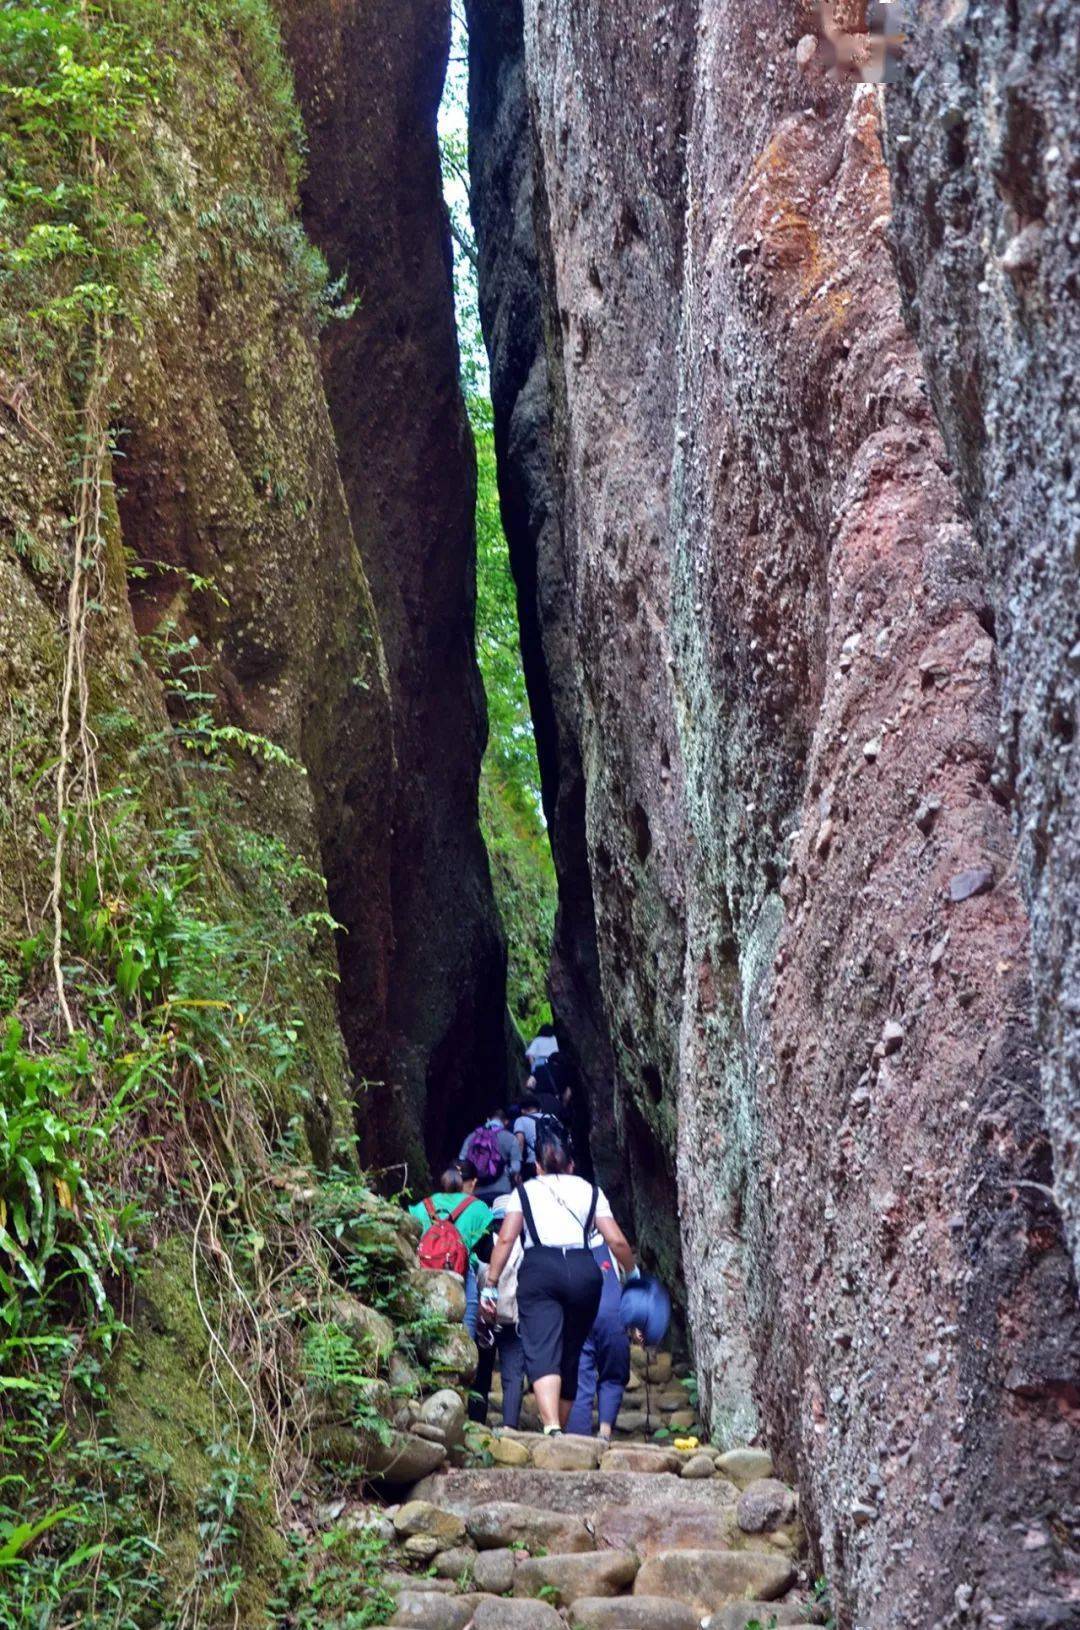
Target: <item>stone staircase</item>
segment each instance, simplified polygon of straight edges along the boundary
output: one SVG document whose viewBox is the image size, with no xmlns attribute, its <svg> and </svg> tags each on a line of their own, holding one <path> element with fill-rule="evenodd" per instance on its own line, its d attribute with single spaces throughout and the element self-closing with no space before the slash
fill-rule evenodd
<svg viewBox="0 0 1080 1630">
<path fill-rule="evenodd" d="M 806 1587 L 805 1544 L 793 1491 L 773 1477 L 770 1455 L 758 1448 L 719 1451 L 706 1445 L 676 1447 L 645 1438 L 637 1387 L 627 1395 L 619 1438 L 609 1446 L 592 1437 L 545 1438 L 536 1432 L 471 1428 L 452 1450 L 449 1465 L 423 1478 L 380 1521 L 395 1558 L 384 1579 L 398 1600 L 391 1624 L 426 1630 L 707 1630 L 732 1630 L 822 1622 Z M 649 1406 L 650 1427 L 664 1418 Z"/>
</svg>

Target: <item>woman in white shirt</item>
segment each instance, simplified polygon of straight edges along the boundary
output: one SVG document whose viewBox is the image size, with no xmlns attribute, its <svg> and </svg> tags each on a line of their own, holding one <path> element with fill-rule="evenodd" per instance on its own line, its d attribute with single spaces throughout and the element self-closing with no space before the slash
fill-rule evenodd
<svg viewBox="0 0 1080 1630">
<path fill-rule="evenodd" d="M 516 1240 L 521 1236 L 525 1252 L 518 1276 L 518 1318 L 526 1365 L 546 1435 L 562 1432 L 576 1396 L 580 1354 L 597 1314 L 604 1278 L 589 1246 L 595 1228 L 625 1272 L 632 1277 L 638 1273 L 634 1253 L 614 1218 L 602 1190 L 573 1175 L 569 1144 L 557 1129 L 542 1121 L 538 1133 L 536 1154 L 538 1175 L 522 1185 L 507 1201 L 506 1217 L 493 1250 L 481 1303 L 483 1315 L 490 1321 L 497 1307 L 497 1283 Z"/>
<path fill-rule="evenodd" d="M 525 1050 L 525 1056 L 531 1070 L 542 1060 L 548 1059 L 558 1052 L 558 1044 L 553 1025 L 545 1024 L 540 1027 L 537 1035 Z"/>
</svg>

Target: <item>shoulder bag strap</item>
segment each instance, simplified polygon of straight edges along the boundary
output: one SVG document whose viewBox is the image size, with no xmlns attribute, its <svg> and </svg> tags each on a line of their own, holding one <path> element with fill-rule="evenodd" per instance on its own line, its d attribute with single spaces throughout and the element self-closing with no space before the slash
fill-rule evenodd
<svg viewBox="0 0 1080 1630">
<path fill-rule="evenodd" d="M 524 1183 L 520 1186 L 519 1193 L 526 1227 L 535 1245 L 542 1245 L 536 1226 L 527 1190 L 528 1184 Z"/>
<path fill-rule="evenodd" d="M 469 1206 L 477 1202 L 475 1196 L 467 1196 L 449 1215 L 448 1221 L 455 1224 Z"/>
<path fill-rule="evenodd" d="M 592 1230 L 599 1194 L 599 1188 L 594 1184 L 591 1188 L 590 1206 L 584 1224 L 575 1209 L 571 1206 L 557 1190 L 548 1184 L 543 1185 L 552 1197 L 584 1230 L 585 1248 L 589 1248 L 588 1243 Z"/>
<path fill-rule="evenodd" d="M 598 1201 L 599 1193 L 598 1186 L 592 1185 L 589 1211 L 584 1226 L 584 1239 L 585 1247 L 589 1248 Z"/>
<path fill-rule="evenodd" d="M 432 1199 L 428 1196 L 423 1203 L 428 1215 L 433 1221 L 438 1220 L 438 1213 L 435 1207 Z"/>
</svg>

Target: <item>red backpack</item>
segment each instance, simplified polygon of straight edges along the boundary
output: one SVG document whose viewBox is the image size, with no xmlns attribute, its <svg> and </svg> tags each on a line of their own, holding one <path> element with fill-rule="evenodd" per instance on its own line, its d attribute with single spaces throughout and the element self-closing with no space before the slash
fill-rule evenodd
<svg viewBox="0 0 1080 1630">
<path fill-rule="evenodd" d="M 418 1261 L 423 1268 L 438 1271 L 449 1271 L 465 1277 L 470 1253 L 455 1223 L 471 1204 L 478 1203 L 473 1196 L 468 1196 L 447 1216 L 441 1219 L 430 1197 L 424 1200 L 424 1205 L 432 1222 L 420 1241 L 418 1249 Z"/>
</svg>

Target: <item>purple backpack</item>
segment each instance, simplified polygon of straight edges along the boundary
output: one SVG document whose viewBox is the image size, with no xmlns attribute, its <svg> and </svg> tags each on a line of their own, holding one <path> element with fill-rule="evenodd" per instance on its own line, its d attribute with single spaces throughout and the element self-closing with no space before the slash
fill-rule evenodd
<svg viewBox="0 0 1080 1630">
<path fill-rule="evenodd" d="M 469 1141 L 469 1157 L 477 1169 L 481 1182 L 494 1180 L 500 1176 L 504 1164 L 499 1145 L 499 1132 L 494 1128 L 483 1126 L 475 1130 Z"/>
</svg>

